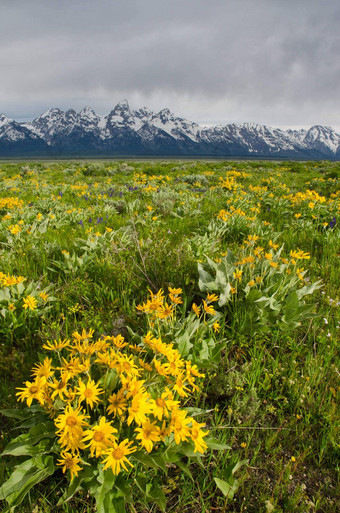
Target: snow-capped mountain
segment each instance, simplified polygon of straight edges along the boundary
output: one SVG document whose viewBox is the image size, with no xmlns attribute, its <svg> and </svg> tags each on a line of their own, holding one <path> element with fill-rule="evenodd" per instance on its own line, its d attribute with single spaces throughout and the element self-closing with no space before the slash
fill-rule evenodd
<svg viewBox="0 0 340 513">
<path fill-rule="evenodd" d="M 116 105 L 107 116 L 98 116 L 89 106 L 77 113 L 73 108 L 65 112 L 57 108 L 52 108 L 29 123 L 19 123 L 8 118 L 4 114 L 0 114 L 0 156 L 32 154 L 44 156 L 73 155 L 77 156 L 104 155 L 131 155 L 238 156 L 295 158 L 316 159 L 340 159 L 340 135 L 329 127 L 316 125 L 307 130 L 284 130 L 263 125 L 249 123 L 220 125 L 206 128 L 195 123 L 176 116 L 166 108 L 156 114 L 145 107 L 132 111 L 126 99 Z"/>
<path fill-rule="evenodd" d="M 14 155 L 19 155 L 19 156 L 27 154 L 38 155 L 45 155 L 49 148 L 46 142 L 32 130 L 30 126 L 26 126 L 8 118 L 5 114 L 0 114 L 0 156 Z"/>
</svg>

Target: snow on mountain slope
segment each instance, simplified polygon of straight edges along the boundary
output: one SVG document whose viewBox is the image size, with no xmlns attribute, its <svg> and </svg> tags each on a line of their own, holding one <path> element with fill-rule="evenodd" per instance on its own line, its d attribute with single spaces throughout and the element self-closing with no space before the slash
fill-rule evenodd
<svg viewBox="0 0 340 513">
<path fill-rule="evenodd" d="M 0 114 L 0 141 L 10 143 L 14 143 L 20 141 L 30 140 L 34 140 L 39 139 L 38 135 L 33 132 L 29 126 L 24 126 L 9 118 L 4 114 Z"/>
<path fill-rule="evenodd" d="M 11 122 L 12 122 L 12 120 L 8 118 L 5 114 L 1 113 L 3 114 L 0 114 L 0 128 L 1 128 L 7 124 Z"/>
<path fill-rule="evenodd" d="M 198 142 L 198 134 L 200 129 L 199 125 L 193 123 L 181 118 L 176 118 L 168 108 L 161 110 L 158 114 L 154 114 L 149 121 L 151 125 L 165 132 L 176 139 L 180 139 L 184 136 L 190 139 L 195 142 Z"/>
<path fill-rule="evenodd" d="M 304 142 L 309 146 L 311 146 L 322 151 L 329 151 L 335 154 L 339 150 L 340 146 L 340 135 L 338 134 L 330 127 L 318 125 L 313 125 L 307 132 L 304 138 Z"/>
<path fill-rule="evenodd" d="M 42 141 L 58 152 L 76 152 L 80 154 L 93 151 L 97 154 L 122 151 L 127 152 L 147 153 L 168 154 L 209 155 L 246 155 L 318 158 L 336 158 L 340 152 L 340 135 L 331 128 L 319 125 L 315 125 L 308 130 L 284 130 L 254 123 L 220 125 L 206 128 L 195 123 L 176 116 L 167 108 L 155 113 L 145 107 L 135 110 L 131 110 L 127 100 L 123 100 L 106 116 L 98 116 L 91 107 L 86 107 L 78 113 L 72 109 L 65 111 L 55 108 L 50 109 L 29 123 L 19 123 L 0 114 L 0 141 L 19 141 L 32 144 L 36 141 Z"/>
</svg>

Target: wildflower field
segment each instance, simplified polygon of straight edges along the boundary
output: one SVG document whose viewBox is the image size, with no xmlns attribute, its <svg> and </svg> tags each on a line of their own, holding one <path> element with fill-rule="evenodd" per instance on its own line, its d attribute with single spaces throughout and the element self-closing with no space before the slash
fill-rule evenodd
<svg viewBox="0 0 340 513">
<path fill-rule="evenodd" d="M 115 161 L 63 162 L 0 163 L 0 363 L 1 417 L 0 510 L 37 513 L 66 512 L 89 513 L 196 512 L 330 512 L 337 512 L 339 450 L 337 398 L 339 394 L 338 344 L 340 337 L 340 230 L 340 164 L 329 162 Z"/>
</svg>

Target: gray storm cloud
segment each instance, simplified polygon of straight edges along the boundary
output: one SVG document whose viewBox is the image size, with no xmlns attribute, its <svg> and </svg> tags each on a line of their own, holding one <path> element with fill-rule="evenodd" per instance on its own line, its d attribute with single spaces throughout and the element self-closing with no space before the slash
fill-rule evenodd
<svg viewBox="0 0 340 513">
<path fill-rule="evenodd" d="M 154 110 L 168 106 L 178 115 L 203 123 L 220 123 L 254 121 L 279 126 L 305 126 L 317 123 L 340 127 L 340 79 L 339 36 L 340 8 L 335 2 L 311 0 L 181 0 L 127 0 L 123 2 L 103 0 L 29 0 L 2 0 L 0 7 L 0 110 L 17 119 L 34 117 L 52 106 L 79 109 L 88 104 L 100 113 L 107 113 L 121 98 L 128 98 L 133 107 L 147 106 Z"/>
</svg>

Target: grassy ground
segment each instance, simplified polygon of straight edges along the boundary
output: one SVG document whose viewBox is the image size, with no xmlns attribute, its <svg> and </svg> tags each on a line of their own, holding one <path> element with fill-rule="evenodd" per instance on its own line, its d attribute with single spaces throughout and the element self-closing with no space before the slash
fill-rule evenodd
<svg viewBox="0 0 340 513">
<path fill-rule="evenodd" d="M 222 288 L 209 288 L 203 271 L 215 278 L 217 265 L 234 255 L 233 271 L 243 270 L 240 276 L 229 273 L 230 297 L 224 304 L 214 303 L 218 316 L 200 319 L 208 324 L 211 347 L 200 346 L 200 339 L 184 347 L 177 332 L 169 331 L 176 347 L 206 372 L 198 393 L 185 399 L 186 406 L 206 409 L 198 418 L 229 450 L 207 450 L 200 464 L 191 464 L 192 477 L 174 465 L 160 478 L 167 501 L 166 512 L 335 512 L 338 506 L 337 472 L 339 461 L 337 396 L 339 392 L 338 370 L 340 251 L 340 164 L 327 162 L 129 162 L 119 161 L 99 163 L 56 162 L 2 163 L 0 169 L 0 251 L 3 285 L 0 289 L 0 392 L 2 408 L 16 408 L 15 389 L 30 378 L 30 369 L 45 354 L 42 345 L 48 340 L 71 337 L 73 332 L 92 328 L 97 336 L 122 334 L 128 341 L 132 332 L 143 335 L 150 326 L 147 317 L 135 309 L 147 299 L 149 293 L 180 286 L 184 303 L 177 307 L 177 327 L 186 322 L 194 304 L 201 305 L 208 292 L 222 294 Z M 55 506 L 67 481 L 60 471 L 31 490 L 18 510 L 39 513 L 57 511 Z M 93 499 L 81 492 L 58 510 L 65 512 L 94 512 Z M 287 301 L 289 292 L 311 286 L 320 279 L 322 283 L 303 298 L 305 309 Z M 14 421 L 1 416 L 1 451 L 16 433 Z M 17 295 L 2 292 L 16 287 L 5 281 L 8 276 L 22 276 L 32 287 Z M 17 459 L 3 456 L 0 469 L 0 483 L 7 479 Z M 128 511 L 157 511 L 157 505 L 143 506 L 136 488 L 133 505 L 126 506 Z M 23 298 L 31 294 L 38 299 L 36 309 L 23 308 Z M 230 483 L 230 491 L 224 495 L 214 478 Z M 259 301 L 265 294 L 270 301 Z M 42 290 L 49 298 L 39 297 Z M 212 330 L 212 321 L 220 325 Z M 151 470 L 148 479 L 155 479 Z"/>
</svg>

